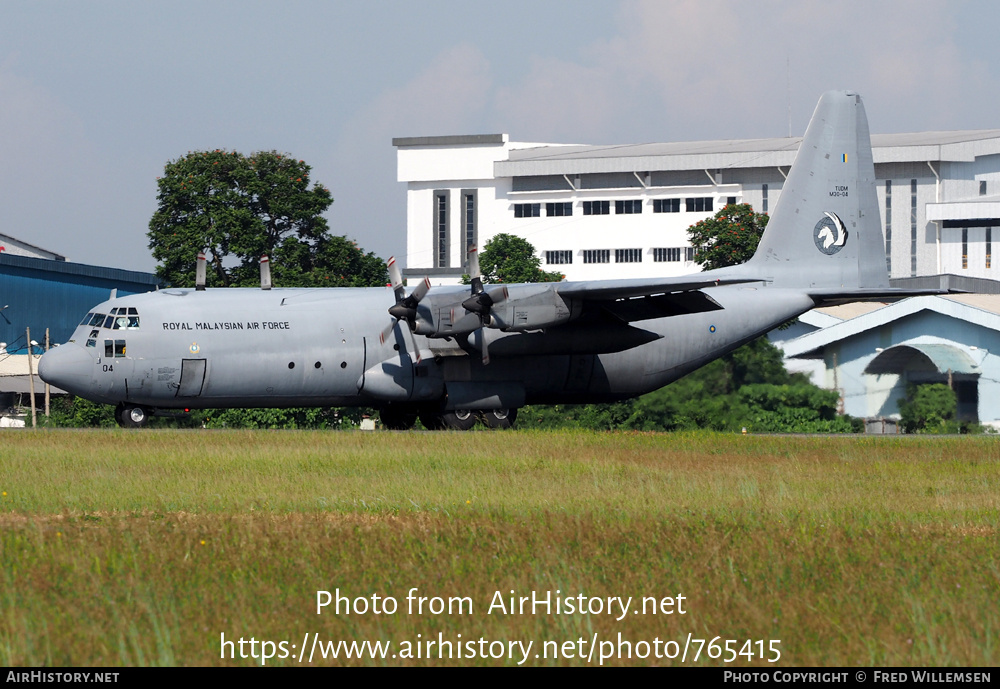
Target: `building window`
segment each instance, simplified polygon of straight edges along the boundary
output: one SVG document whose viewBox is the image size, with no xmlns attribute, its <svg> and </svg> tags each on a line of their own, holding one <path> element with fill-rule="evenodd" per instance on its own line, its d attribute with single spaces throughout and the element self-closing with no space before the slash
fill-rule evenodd
<svg viewBox="0 0 1000 689">
<path fill-rule="evenodd" d="M 910 225 L 911 253 L 911 267 L 910 265 L 911 276 L 916 276 L 917 272 L 917 179 L 911 179 Z"/>
<path fill-rule="evenodd" d="M 762 213 L 768 213 L 768 184 L 762 184 Z"/>
<path fill-rule="evenodd" d="M 642 261 L 642 250 L 637 248 L 632 249 L 615 249 L 615 263 L 633 263 Z"/>
<path fill-rule="evenodd" d="M 572 256 L 573 252 L 569 250 L 556 250 L 554 251 L 546 251 L 545 254 L 546 263 L 552 265 L 572 264 Z"/>
<path fill-rule="evenodd" d="M 981 180 L 979 183 L 979 196 L 983 196 L 987 195 L 987 184 L 986 180 Z"/>
<path fill-rule="evenodd" d="M 572 202 L 561 202 L 557 203 L 546 203 L 546 215 L 549 217 L 572 216 L 572 210 L 573 206 Z"/>
<path fill-rule="evenodd" d="M 477 235 L 477 224 L 476 190 L 462 190 L 463 210 L 462 217 L 465 258 L 468 259 L 467 253 L 470 247 L 477 246 L 478 242 Z"/>
<path fill-rule="evenodd" d="M 606 215 L 610 213 L 610 202 L 606 200 L 604 201 L 583 201 L 583 215 Z"/>
<path fill-rule="evenodd" d="M 435 231 L 434 237 L 435 259 L 435 267 L 446 267 L 449 265 L 448 256 L 448 243 L 447 239 L 448 215 L 448 195 L 447 191 L 435 191 L 434 225 Z"/>
<path fill-rule="evenodd" d="M 514 214 L 515 218 L 540 217 L 540 203 L 522 203 L 520 204 L 514 204 Z"/>
<path fill-rule="evenodd" d="M 641 214 L 642 210 L 642 200 L 619 200 L 615 202 L 615 210 L 616 214 Z"/>
<path fill-rule="evenodd" d="M 679 262 L 681 259 L 681 247 L 675 247 L 673 248 L 656 248 L 652 249 L 654 262 Z"/>
<path fill-rule="evenodd" d="M 610 263 L 610 250 L 605 249 L 603 250 L 583 250 L 583 261 L 585 264 L 604 263 Z"/>
<path fill-rule="evenodd" d="M 713 197 L 695 197 L 685 199 L 686 209 L 687 212 L 713 212 Z"/>
<path fill-rule="evenodd" d="M 693 262 L 698 252 L 698 247 L 685 247 L 685 261 L 689 262 Z"/>
<path fill-rule="evenodd" d="M 891 180 L 886 180 L 885 185 L 885 241 L 886 269 L 888 274 L 891 275 L 891 253 L 892 231 L 892 185 Z"/>
<path fill-rule="evenodd" d="M 654 199 L 653 204 L 653 213 L 676 213 L 680 212 L 680 198 L 674 198 L 672 199 Z"/>
<path fill-rule="evenodd" d="M 962 228 L 961 236 L 962 246 L 962 268 L 967 270 L 968 266 L 968 228 Z"/>
<path fill-rule="evenodd" d="M 992 227 L 985 227 L 985 268 L 990 270 L 991 266 L 992 231 Z"/>
<path fill-rule="evenodd" d="M 729 196 L 726 201 L 727 205 L 736 205 L 737 203 L 737 197 L 733 196 Z"/>
</svg>

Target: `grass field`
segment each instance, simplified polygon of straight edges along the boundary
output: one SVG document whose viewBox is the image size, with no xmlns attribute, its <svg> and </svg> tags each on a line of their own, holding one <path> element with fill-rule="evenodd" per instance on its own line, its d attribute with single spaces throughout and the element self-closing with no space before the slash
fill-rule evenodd
<svg viewBox="0 0 1000 689">
<path fill-rule="evenodd" d="M 1000 445 L 991 437 L 819 438 L 564 432 L 444 433 L 117 431 L 21 431 L 0 435 L 0 665 L 253 665 L 262 661 L 241 657 L 238 639 L 273 642 L 271 665 L 321 664 L 428 665 L 461 664 L 595 664 L 630 665 L 726 665 L 763 665 L 780 650 L 778 665 L 995 665 L 1000 657 Z M 601 600 L 602 611 L 583 614 L 505 613 L 491 601 L 558 591 L 561 598 Z M 385 658 L 321 658 L 327 641 L 391 641 Z M 368 610 L 316 611 L 317 591 L 336 591 L 351 599 L 364 598 Z M 373 595 L 397 601 L 395 614 L 372 612 Z M 625 615 L 607 597 L 633 598 Z M 429 599 L 411 615 L 407 594 Z M 452 599 L 452 612 L 431 612 Z M 671 596 L 672 615 L 658 605 Z"/>
</svg>

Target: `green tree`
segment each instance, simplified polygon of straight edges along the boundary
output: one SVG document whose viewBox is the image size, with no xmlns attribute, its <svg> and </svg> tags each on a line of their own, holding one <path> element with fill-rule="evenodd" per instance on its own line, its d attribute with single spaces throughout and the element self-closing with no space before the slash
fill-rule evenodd
<svg viewBox="0 0 1000 689">
<path fill-rule="evenodd" d="M 694 260 L 706 270 L 715 269 L 743 263 L 753 256 L 769 218 L 766 214 L 756 213 L 750 204 L 729 204 L 719 211 L 711 218 L 700 221 L 688 229 L 688 235 L 691 245 L 698 248 Z"/>
<path fill-rule="evenodd" d="M 210 255 L 209 287 L 252 286 L 259 284 L 259 261 L 262 255 L 270 256 L 273 283 L 282 286 L 374 286 L 386 283 L 388 275 L 383 261 L 372 253 L 366 254 L 346 237 L 330 236 L 323 214 L 334 201 L 328 189 L 317 183 L 310 188 L 310 166 L 285 154 L 267 151 L 244 155 L 236 151 L 196 151 L 166 164 L 163 177 L 158 178 L 157 209 L 149 223 L 149 247 L 158 263 L 156 274 L 170 285 L 194 285 L 197 253 L 206 249 Z"/>
<path fill-rule="evenodd" d="M 934 384 L 908 385 L 906 398 L 899 403 L 902 424 L 906 433 L 959 433 L 959 425 L 955 419 L 957 412 L 957 395 L 947 384 Z"/>
<path fill-rule="evenodd" d="M 546 272 L 541 269 L 541 260 L 536 254 L 534 246 L 523 238 L 508 234 L 502 233 L 496 235 L 486 243 L 479 255 L 480 270 L 486 283 L 524 283 L 557 282 L 564 278 L 563 274 L 555 272 Z M 469 284 L 469 276 L 463 276 L 464 284 Z"/>
</svg>

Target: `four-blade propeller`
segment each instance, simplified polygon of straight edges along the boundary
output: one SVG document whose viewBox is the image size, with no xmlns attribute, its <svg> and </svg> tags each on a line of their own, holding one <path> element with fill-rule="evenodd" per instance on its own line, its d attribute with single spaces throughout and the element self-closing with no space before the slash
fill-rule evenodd
<svg viewBox="0 0 1000 689">
<path fill-rule="evenodd" d="M 394 319 L 380 334 L 380 343 L 384 344 L 386 340 L 400 321 L 405 321 L 409 327 L 402 329 L 408 339 L 407 348 L 418 364 L 421 360 L 421 355 L 415 344 L 412 333 L 416 326 L 417 306 L 427 293 L 431 286 L 429 278 L 425 277 L 413 290 L 407 297 L 402 283 L 402 276 L 394 257 L 390 257 L 387 266 L 390 275 L 391 285 L 396 295 L 396 303 L 388 309 L 389 313 Z"/>
<path fill-rule="evenodd" d="M 495 287 L 487 291 L 483 286 L 478 257 L 478 248 L 472 245 L 469 249 L 469 273 L 471 277 L 471 296 L 462 302 L 462 306 L 468 313 L 453 325 L 456 331 L 480 330 L 479 336 L 481 341 L 482 359 L 484 365 L 489 364 L 489 356 L 486 335 L 484 328 L 491 327 L 500 327 L 501 324 L 492 311 L 492 307 L 503 302 L 509 297 L 507 287 L 503 285 Z"/>
</svg>

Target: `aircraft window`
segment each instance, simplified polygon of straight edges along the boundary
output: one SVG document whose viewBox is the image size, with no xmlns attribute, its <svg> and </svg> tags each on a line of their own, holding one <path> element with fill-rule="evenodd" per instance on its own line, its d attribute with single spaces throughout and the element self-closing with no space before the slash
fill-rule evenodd
<svg viewBox="0 0 1000 689">
<path fill-rule="evenodd" d="M 110 315 L 108 315 L 105 319 L 103 326 L 104 328 L 108 328 L 108 329 L 112 328 L 114 321 L 114 316 Z"/>
<path fill-rule="evenodd" d="M 115 357 L 125 357 L 126 348 L 126 344 L 125 340 L 114 340 L 114 353 Z"/>
<path fill-rule="evenodd" d="M 95 313 L 88 324 L 92 327 L 100 327 L 106 318 L 105 314 Z"/>
<path fill-rule="evenodd" d="M 81 321 L 80 325 L 90 325 L 90 321 L 93 317 L 95 315 L 91 312 L 92 313 L 88 313 L 86 317 Z"/>
<path fill-rule="evenodd" d="M 133 307 L 129 307 L 128 310 L 128 315 L 133 315 L 138 316 L 137 308 Z"/>
<path fill-rule="evenodd" d="M 99 335 L 99 331 L 96 329 L 92 329 L 89 336 L 90 338 L 94 338 L 96 339 Z"/>
<path fill-rule="evenodd" d="M 111 309 L 111 315 L 117 315 L 119 312 L 119 308 L 117 307 Z"/>
<path fill-rule="evenodd" d="M 86 343 L 86 347 L 96 347 L 96 340 L 94 339 L 88 339 Z"/>
<path fill-rule="evenodd" d="M 125 329 L 128 325 L 128 320 L 127 316 L 122 316 L 120 315 L 115 317 L 113 328 L 115 330 L 121 329 Z"/>
<path fill-rule="evenodd" d="M 113 340 L 104 340 L 105 357 L 112 358 L 114 355 L 114 344 Z"/>
<path fill-rule="evenodd" d="M 139 329 L 139 319 L 138 315 L 128 315 L 128 329 Z"/>
</svg>

